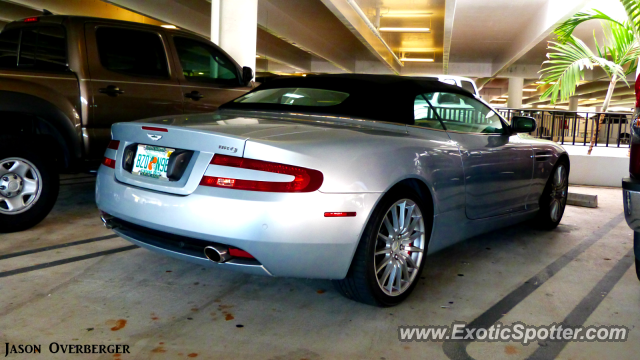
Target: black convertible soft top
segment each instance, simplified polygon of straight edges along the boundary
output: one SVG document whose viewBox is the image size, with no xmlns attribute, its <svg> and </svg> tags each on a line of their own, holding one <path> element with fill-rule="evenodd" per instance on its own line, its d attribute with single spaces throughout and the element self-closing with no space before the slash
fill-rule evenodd
<svg viewBox="0 0 640 360">
<path fill-rule="evenodd" d="M 267 89 L 287 88 L 292 87 L 332 90 L 349 93 L 349 97 L 340 104 L 332 106 L 308 106 L 277 104 L 228 102 L 219 108 L 223 109 L 235 109 L 289 112 L 352 117 L 407 124 L 413 124 L 414 120 L 413 106 L 416 95 L 431 92 L 446 92 L 462 94 L 473 97 L 471 93 L 459 87 L 439 82 L 437 78 L 427 77 L 409 77 L 390 75 L 349 74 L 334 74 L 330 75 L 310 75 L 306 77 L 290 77 L 274 79 L 255 88 L 251 92 Z"/>
</svg>

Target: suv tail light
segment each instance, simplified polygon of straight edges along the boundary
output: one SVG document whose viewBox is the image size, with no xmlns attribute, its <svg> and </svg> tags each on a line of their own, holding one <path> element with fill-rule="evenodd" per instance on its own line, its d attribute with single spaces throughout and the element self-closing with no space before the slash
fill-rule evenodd
<svg viewBox="0 0 640 360">
<path fill-rule="evenodd" d="M 216 165 L 233 167 L 289 175 L 296 177 L 290 182 L 275 182 L 237 179 L 207 176 L 203 176 L 200 185 L 214 187 L 230 188 L 240 190 L 270 192 L 313 192 L 320 188 L 323 182 L 323 175 L 320 171 L 294 166 L 270 162 L 216 154 L 210 163 Z"/>
<path fill-rule="evenodd" d="M 631 123 L 631 127 L 630 156 L 629 168 L 630 176 L 637 179 L 640 178 L 640 109 L 638 106 L 634 115 L 634 119 Z"/>
</svg>

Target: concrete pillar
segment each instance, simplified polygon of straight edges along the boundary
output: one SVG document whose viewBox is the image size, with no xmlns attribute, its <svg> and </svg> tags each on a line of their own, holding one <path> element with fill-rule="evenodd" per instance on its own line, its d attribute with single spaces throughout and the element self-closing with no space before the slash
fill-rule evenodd
<svg viewBox="0 0 640 360">
<path fill-rule="evenodd" d="M 522 97 L 523 91 L 524 78 L 509 78 L 508 96 L 507 107 L 510 108 L 514 108 L 518 109 L 522 108 Z"/>
<path fill-rule="evenodd" d="M 569 98 L 569 106 L 568 110 L 571 111 L 577 111 L 578 107 L 578 97 L 574 96 Z"/>
<path fill-rule="evenodd" d="M 252 68 L 255 74 L 256 66 L 257 21 L 258 0 L 211 0 L 211 40 L 218 45 L 228 53 L 238 62 L 240 66 L 248 66 Z"/>
</svg>

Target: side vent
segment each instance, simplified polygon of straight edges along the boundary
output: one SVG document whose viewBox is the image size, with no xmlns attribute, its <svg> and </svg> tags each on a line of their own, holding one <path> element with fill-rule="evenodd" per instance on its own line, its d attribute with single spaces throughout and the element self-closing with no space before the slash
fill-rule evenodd
<svg viewBox="0 0 640 360">
<path fill-rule="evenodd" d="M 549 151 L 536 151 L 535 154 L 535 161 L 546 161 L 551 157 L 553 156 L 551 152 Z"/>
</svg>

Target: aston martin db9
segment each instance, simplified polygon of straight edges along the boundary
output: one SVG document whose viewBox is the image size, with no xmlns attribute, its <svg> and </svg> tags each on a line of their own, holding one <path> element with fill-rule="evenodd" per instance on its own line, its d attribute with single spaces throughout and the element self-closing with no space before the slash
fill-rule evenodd
<svg viewBox="0 0 640 360">
<path fill-rule="evenodd" d="M 97 176 L 96 199 L 105 225 L 124 238 L 144 248 L 201 265 L 272 276 L 332 279 L 343 296 L 376 306 L 394 306 L 412 293 L 429 254 L 476 235 L 530 219 L 543 229 L 554 229 L 562 219 L 567 197 L 569 157 L 560 145 L 528 136 L 536 129 L 535 119 L 515 116 L 507 121 L 482 100 L 463 89 L 431 79 L 380 75 L 322 75 L 271 80 L 209 114 L 170 116 L 112 125 L 112 139 Z"/>
</svg>

